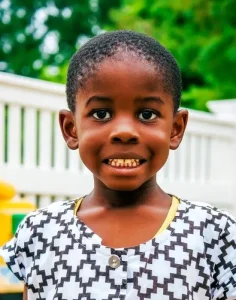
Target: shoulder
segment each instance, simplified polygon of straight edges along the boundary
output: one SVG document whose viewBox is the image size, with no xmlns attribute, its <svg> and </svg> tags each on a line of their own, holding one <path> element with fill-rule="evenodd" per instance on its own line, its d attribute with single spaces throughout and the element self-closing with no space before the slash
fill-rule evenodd
<svg viewBox="0 0 236 300">
<path fill-rule="evenodd" d="M 30 270 L 36 256 L 42 253 L 48 253 L 49 246 L 55 237 L 60 238 L 60 234 L 67 229 L 67 225 L 71 222 L 72 224 L 74 216 L 73 210 L 76 200 L 69 201 L 63 201 L 54 203 L 45 208 L 39 209 L 27 215 L 23 221 L 20 224 L 14 237 L 0 249 L 0 256 L 2 256 L 8 266 L 17 277 L 21 280 L 27 281 L 27 270 Z"/>
<path fill-rule="evenodd" d="M 200 255 L 198 256 L 198 260 L 204 273 L 209 268 L 211 275 L 211 291 L 213 299 L 236 299 L 236 271 L 235 273 L 236 265 L 236 257 L 235 253 L 236 249 L 236 222 L 235 217 L 228 212 L 217 208 L 207 203 L 197 202 L 193 202 L 182 200 L 181 203 L 185 208 L 185 212 L 183 215 L 184 222 L 188 221 L 190 225 L 188 228 L 190 231 L 193 227 L 193 238 L 188 240 L 194 240 L 198 248 L 202 247 Z"/>
<path fill-rule="evenodd" d="M 49 207 L 42 208 L 28 214 L 20 224 L 14 237 L 6 244 L 2 248 L 3 250 L 8 251 L 12 251 L 17 255 L 20 253 L 24 253 L 33 252 L 37 250 L 38 244 L 47 241 L 49 244 L 52 239 L 63 231 L 67 229 L 68 224 L 73 223 L 74 217 L 73 210 L 76 200 L 77 199 L 64 201 L 55 202 L 48 206 Z"/>
<path fill-rule="evenodd" d="M 63 230 L 66 225 L 73 221 L 74 216 L 73 214 L 73 210 L 76 200 L 67 200 L 53 203 L 47 207 L 39 209 L 27 215 L 24 219 L 19 226 L 15 236 L 16 242 L 17 240 L 16 246 L 17 246 L 16 250 L 21 251 L 30 245 L 37 247 L 37 243 L 45 239 L 51 240 L 54 235 Z"/>
<path fill-rule="evenodd" d="M 235 222 L 235 218 L 228 212 L 222 209 L 220 209 L 208 203 L 204 202 L 191 201 L 185 200 L 181 200 L 182 204 L 185 206 L 186 210 L 186 212 L 192 215 L 193 215 L 197 214 L 200 219 L 211 219 L 213 218 L 225 221 L 225 220 L 229 219 L 233 222 Z"/>
<path fill-rule="evenodd" d="M 59 219 L 62 217 L 67 215 L 70 216 L 73 211 L 74 206 L 76 201 L 76 199 L 71 200 L 61 201 L 55 202 L 44 208 L 39 209 L 27 215 L 24 222 L 32 224 L 37 225 L 37 223 L 41 222 L 47 219 L 49 220 L 47 221 Z"/>
<path fill-rule="evenodd" d="M 202 235 L 211 235 L 219 238 L 230 231 L 235 231 L 236 235 L 236 222 L 235 217 L 228 212 L 218 208 L 208 203 L 200 202 L 194 202 L 186 200 L 181 200 L 182 205 L 185 209 L 184 217 L 190 222 L 192 222 L 192 225 L 196 227 L 197 225 L 202 231 Z"/>
</svg>

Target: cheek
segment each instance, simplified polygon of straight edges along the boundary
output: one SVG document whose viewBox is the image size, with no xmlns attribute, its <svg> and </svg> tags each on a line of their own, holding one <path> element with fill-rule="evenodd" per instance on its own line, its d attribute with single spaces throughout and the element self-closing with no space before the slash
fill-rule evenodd
<svg viewBox="0 0 236 300">
<path fill-rule="evenodd" d="M 96 134 L 91 130 L 86 130 L 82 132 L 78 132 L 79 142 L 79 150 L 80 156 L 83 162 L 90 170 L 94 168 L 96 165 L 98 161 L 100 150 L 103 144 L 103 143 L 101 139 L 101 135 L 97 134 Z"/>
<path fill-rule="evenodd" d="M 169 130 L 165 131 L 158 131 L 158 130 L 148 135 L 148 142 L 150 153 L 152 154 L 154 167 L 158 167 L 158 168 L 165 163 L 167 159 L 169 154 L 170 144 L 170 134 Z"/>
<path fill-rule="evenodd" d="M 86 117 L 86 118 L 82 116 L 80 119 L 81 121 L 76 124 L 78 140 L 79 140 L 79 148 L 82 149 L 87 148 L 87 151 L 97 154 L 97 153 L 107 140 L 108 138 L 110 128 L 105 123 L 103 127 L 102 124 L 96 123 L 98 122 L 91 121 L 91 119 Z"/>
<path fill-rule="evenodd" d="M 147 141 L 147 142 L 155 152 L 167 147 L 169 148 L 170 142 L 171 130 L 168 126 L 168 128 L 158 128 L 144 132 L 143 133 L 143 137 L 145 137 Z"/>
<path fill-rule="evenodd" d="M 93 128 L 89 122 L 87 122 L 85 118 L 83 118 L 79 119 L 84 121 L 79 122 L 76 124 L 78 140 L 79 140 L 79 148 L 82 149 L 87 148 L 88 150 L 93 149 L 94 145 L 97 141 L 97 137 L 96 139 L 97 134 L 95 129 L 93 129 Z"/>
</svg>

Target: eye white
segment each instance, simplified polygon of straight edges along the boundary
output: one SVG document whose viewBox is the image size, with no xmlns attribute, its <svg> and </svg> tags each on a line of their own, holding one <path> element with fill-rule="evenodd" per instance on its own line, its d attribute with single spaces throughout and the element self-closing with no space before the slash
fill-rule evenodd
<svg viewBox="0 0 236 300">
<path fill-rule="evenodd" d="M 101 111 L 98 111 L 94 113 L 93 112 L 93 116 L 95 119 L 102 120 L 106 120 L 111 118 L 111 114 L 107 111 L 103 110 L 99 110 Z"/>
<path fill-rule="evenodd" d="M 147 111 L 149 110 L 141 112 L 138 116 L 139 119 L 146 121 L 155 119 L 157 116 L 157 114 L 151 111 Z"/>
</svg>

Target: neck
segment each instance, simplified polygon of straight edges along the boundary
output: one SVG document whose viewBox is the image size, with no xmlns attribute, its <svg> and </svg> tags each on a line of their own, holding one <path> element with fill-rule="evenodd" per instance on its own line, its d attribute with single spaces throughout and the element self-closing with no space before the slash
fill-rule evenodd
<svg viewBox="0 0 236 300">
<path fill-rule="evenodd" d="M 154 178 L 149 181 L 145 183 L 137 189 L 133 191 L 118 191 L 112 190 L 108 188 L 103 184 L 94 179 L 94 189 L 86 198 L 87 205 L 97 206 L 101 206 L 111 208 L 133 207 L 141 205 L 145 205 L 156 206 L 163 205 L 163 200 L 167 204 L 170 200 L 170 196 L 161 189 L 156 182 L 156 178 Z"/>
</svg>

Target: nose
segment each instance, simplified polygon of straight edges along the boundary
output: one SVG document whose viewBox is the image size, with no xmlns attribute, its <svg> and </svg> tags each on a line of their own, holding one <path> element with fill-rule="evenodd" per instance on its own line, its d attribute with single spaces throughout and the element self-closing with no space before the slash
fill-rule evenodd
<svg viewBox="0 0 236 300">
<path fill-rule="evenodd" d="M 110 142 L 113 143 L 138 143 L 139 141 L 139 135 L 133 123 L 131 122 L 125 122 L 124 119 L 121 123 L 121 121 L 115 124 L 114 123 L 114 128 L 110 135 Z"/>
</svg>

